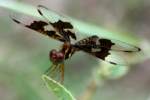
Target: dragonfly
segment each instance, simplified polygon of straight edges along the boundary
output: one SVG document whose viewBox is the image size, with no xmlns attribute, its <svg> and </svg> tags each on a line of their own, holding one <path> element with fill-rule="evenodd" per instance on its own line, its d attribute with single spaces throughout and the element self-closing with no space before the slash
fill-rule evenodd
<svg viewBox="0 0 150 100">
<path fill-rule="evenodd" d="M 64 64 L 67 59 L 71 58 L 74 53 L 80 51 L 82 51 L 88 54 L 107 62 L 114 65 L 125 65 L 124 63 L 119 60 L 110 59 L 111 57 L 112 59 L 115 54 L 114 53 L 132 53 L 141 51 L 141 49 L 139 47 L 129 44 L 128 43 L 113 39 L 103 38 L 96 35 L 89 36 L 78 41 L 74 43 L 72 43 L 72 40 L 77 40 L 77 34 L 73 31 L 74 27 L 71 23 L 71 22 L 66 20 L 60 19 L 64 17 L 63 16 L 59 17 L 59 14 L 58 17 L 60 18 L 54 20 L 50 19 L 50 16 L 47 15 L 47 13 L 51 13 L 53 11 L 51 11 L 46 7 L 42 5 L 38 5 L 37 8 L 37 10 L 40 16 L 43 17 L 44 20 L 34 20 L 27 24 L 24 23 L 11 16 L 11 19 L 15 22 L 25 27 L 47 36 L 54 39 L 59 41 L 63 43 L 60 48 L 60 50 L 52 49 L 49 53 L 49 58 L 52 63 L 52 65 L 46 70 L 45 74 L 50 76 L 51 77 L 56 77 L 59 73 L 60 82 L 63 83 L 64 79 L 64 73 L 65 67 L 64 69 Z M 49 26 L 52 28 L 47 28 Z"/>
</svg>

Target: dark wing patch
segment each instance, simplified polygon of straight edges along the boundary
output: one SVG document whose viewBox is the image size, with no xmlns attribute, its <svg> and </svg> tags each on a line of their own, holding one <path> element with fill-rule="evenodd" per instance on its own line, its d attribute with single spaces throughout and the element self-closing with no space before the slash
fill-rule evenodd
<svg viewBox="0 0 150 100">
<path fill-rule="evenodd" d="M 49 25 L 49 24 L 43 21 L 33 21 L 29 24 L 23 24 L 25 23 L 18 21 L 20 20 L 16 20 L 16 19 L 11 17 L 13 21 L 19 24 L 23 25 L 23 26 L 38 32 L 42 34 L 46 35 L 54 39 L 58 40 L 62 42 L 63 42 L 67 41 L 63 38 L 65 37 L 63 37 L 57 32 L 52 29 L 47 30 L 49 29 L 45 29 L 45 27 Z"/>
<path fill-rule="evenodd" d="M 111 49 L 112 51 L 125 52 L 131 53 L 134 52 L 138 52 L 142 50 L 140 48 L 135 46 L 128 43 L 113 39 L 109 40 L 110 39 L 100 38 L 99 41 L 99 46 L 101 47 L 105 47 L 103 48 L 110 49 L 106 47 L 108 46 L 104 45 L 108 42 L 103 40 L 108 40 L 113 44 L 115 45 L 112 45 Z"/>
<path fill-rule="evenodd" d="M 44 18 L 44 21 L 33 21 L 35 20 L 29 21 L 31 22 L 27 24 L 27 20 L 24 19 L 19 21 L 20 20 L 18 20 L 13 16 L 9 16 L 13 19 L 12 20 L 19 24 L 23 25 L 23 26 L 36 31 L 48 36 L 54 39 L 58 40 L 62 42 L 70 42 L 70 40 L 71 38 L 76 40 L 76 36 L 74 32 L 73 31 L 72 32 L 73 28 L 72 24 L 68 21 L 64 21 L 63 19 L 65 19 L 55 12 L 51 11 L 49 11 L 49 9 L 41 5 L 39 5 L 37 9 L 39 14 Z M 28 16 L 29 19 L 33 19 L 32 18 Z M 26 18 L 26 15 L 25 16 Z M 46 29 L 47 28 L 49 29 Z"/>
<path fill-rule="evenodd" d="M 119 42 L 121 42 L 122 43 L 117 43 L 118 41 L 114 40 L 113 41 L 108 39 L 103 38 L 99 38 L 99 37 L 94 35 L 94 36 L 89 37 L 79 41 L 80 42 L 75 43 L 74 47 L 79 49 L 80 50 L 84 51 L 96 57 L 106 61 L 112 64 L 119 65 L 125 65 L 127 64 L 123 61 L 116 58 L 117 57 L 116 54 L 122 55 L 123 53 L 127 53 L 127 52 L 129 53 L 139 51 L 139 48 L 123 42 L 119 41 Z M 127 47 L 127 48 L 125 47 L 126 45 Z"/>
<path fill-rule="evenodd" d="M 29 25 L 24 25 L 27 27 L 34 30 L 41 31 L 45 31 L 44 28 L 44 26 L 49 25 L 45 22 L 41 21 L 34 21 Z"/>
<path fill-rule="evenodd" d="M 76 36 L 75 33 L 70 30 L 65 30 L 66 34 L 67 34 L 73 38 L 75 40 L 76 40 Z"/>
<path fill-rule="evenodd" d="M 130 44 L 117 40 L 113 39 L 99 38 L 99 37 L 95 35 L 90 37 L 89 37 L 82 40 L 81 40 L 75 44 L 76 46 L 81 45 L 79 46 L 84 46 L 91 47 L 96 49 L 97 48 L 103 48 L 114 51 L 125 52 L 130 52 L 128 53 L 133 52 L 138 52 L 142 50 L 140 48 Z"/>
<path fill-rule="evenodd" d="M 73 32 L 69 30 L 73 30 L 73 25 L 67 20 L 62 16 L 57 14 L 58 13 L 56 13 L 41 5 L 38 5 L 38 11 L 41 16 L 51 25 L 53 26 L 54 29 L 55 27 L 55 31 L 59 32 L 66 40 L 67 41 L 71 42 L 70 41 L 70 37 L 75 40 L 76 40 L 76 36 L 74 32 Z M 54 16 L 51 16 L 52 15 Z"/>
<path fill-rule="evenodd" d="M 58 22 L 51 23 L 52 26 L 56 28 L 64 30 L 62 29 L 73 29 L 73 26 L 68 22 L 64 22 L 60 20 L 56 21 Z"/>
<path fill-rule="evenodd" d="M 82 40 L 81 40 L 74 45 L 74 47 L 78 48 L 86 52 L 91 53 L 91 54 L 96 56 L 97 57 L 102 59 L 105 60 L 105 56 L 106 57 L 110 54 L 109 51 L 111 49 L 112 45 L 114 45 L 114 43 L 113 43 L 109 40 L 105 39 L 100 39 L 96 36 L 92 36 L 87 38 L 86 38 Z M 99 43 L 101 43 L 102 47 L 98 47 Z M 107 49 L 104 48 L 107 47 Z"/>
<path fill-rule="evenodd" d="M 109 55 L 111 54 L 109 52 L 112 46 L 113 45 L 115 44 L 110 42 L 112 41 L 105 39 L 101 39 L 101 40 L 96 36 L 92 36 L 87 38 L 86 38 L 82 40 L 81 40 L 74 45 L 75 48 L 79 48 L 78 49 L 88 53 L 94 56 L 103 60 L 106 60 L 107 61 L 105 58 Z M 100 47 L 96 46 L 100 43 L 98 42 L 101 42 L 101 45 L 106 45 L 104 46 L 108 48 L 106 50 L 104 47 Z M 109 61 L 108 60 L 109 63 L 116 64 L 115 62 Z"/>
</svg>

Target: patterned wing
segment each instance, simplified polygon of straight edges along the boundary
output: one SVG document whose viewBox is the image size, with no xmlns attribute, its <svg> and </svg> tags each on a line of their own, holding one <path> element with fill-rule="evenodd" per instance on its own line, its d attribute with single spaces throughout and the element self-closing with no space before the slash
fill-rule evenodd
<svg viewBox="0 0 150 100">
<path fill-rule="evenodd" d="M 76 39 L 75 33 L 72 32 L 73 27 L 70 22 L 65 22 L 60 19 L 61 17 L 56 13 L 48 10 L 46 7 L 42 6 L 39 5 L 37 9 L 38 13 L 44 18 L 44 21 L 40 20 L 33 20 L 33 18 L 25 15 L 23 16 L 28 18 L 26 19 L 28 20 L 24 19 L 18 20 L 16 17 L 12 16 L 10 16 L 13 21 L 21 25 L 23 25 L 23 26 L 38 32 L 52 38 L 60 41 L 63 42 L 69 41 L 70 43 L 70 37 L 74 39 Z M 50 19 L 48 16 L 48 15 L 51 16 L 47 13 L 53 13 L 53 15 Z M 30 22 L 29 20 L 30 18 Z M 57 17 L 58 16 L 60 17 Z"/>
<path fill-rule="evenodd" d="M 44 19 L 48 21 L 46 22 L 50 22 L 48 23 L 53 26 L 55 30 L 61 34 L 67 41 L 70 41 L 70 37 L 75 40 L 76 40 L 76 36 L 74 32 L 73 31 L 73 25 L 69 22 L 71 21 L 68 21 L 67 17 L 65 18 L 64 16 L 60 15 L 59 15 L 56 13 L 52 11 L 44 6 L 40 5 L 38 5 L 38 11 L 41 16 L 43 16 Z M 52 15 L 54 16 L 51 16 Z"/>
<path fill-rule="evenodd" d="M 40 21 L 36 20 L 38 21 L 33 20 L 27 23 L 27 21 L 22 21 L 24 20 L 20 21 L 15 18 L 14 19 L 11 15 L 12 20 L 17 23 L 23 26 L 38 32 L 51 38 L 58 40 L 62 42 L 65 42 L 66 41 L 64 37 L 62 36 L 51 27 L 50 26 L 47 22 L 39 20 Z M 47 27 L 50 27 L 48 30 Z"/>
<path fill-rule="evenodd" d="M 111 40 L 104 38 L 99 38 L 99 37 L 94 35 L 94 36 L 89 37 L 79 41 L 80 42 L 75 43 L 74 47 L 79 49 L 99 58 L 108 62 L 112 64 L 119 65 L 125 65 L 127 64 L 123 61 L 117 59 L 116 56 L 117 58 L 116 54 L 120 56 L 124 53 L 131 53 L 140 51 L 141 49 L 135 46 L 131 45 L 127 43 L 116 40 L 112 40 L 111 38 Z"/>
</svg>

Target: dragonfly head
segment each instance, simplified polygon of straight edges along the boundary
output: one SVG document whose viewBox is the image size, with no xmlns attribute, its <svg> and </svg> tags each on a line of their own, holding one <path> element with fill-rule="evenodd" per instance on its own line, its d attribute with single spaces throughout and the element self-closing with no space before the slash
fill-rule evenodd
<svg viewBox="0 0 150 100">
<path fill-rule="evenodd" d="M 54 49 L 50 51 L 49 55 L 49 59 L 54 63 L 58 64 L 63 62 L 64 60 L 64 53 L 60 52 L 61 51 L 57 51 Z"/>
</svg>

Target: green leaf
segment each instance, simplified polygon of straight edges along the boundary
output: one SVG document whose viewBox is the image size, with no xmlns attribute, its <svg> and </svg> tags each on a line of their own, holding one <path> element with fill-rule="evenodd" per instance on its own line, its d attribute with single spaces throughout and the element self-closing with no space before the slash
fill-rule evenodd
<svg viewBox="0 0 150 100">
<path fill-rule="evenodd" d="M 55 94 L 59 99 L 60 100 L 76 100 L 68 90 L 62 85 L 51 78 L 45 75 L 43 75 L 42 78 L 46 84 L 47 88 Z"/>
</svg>

